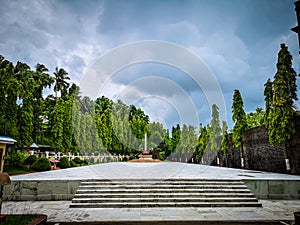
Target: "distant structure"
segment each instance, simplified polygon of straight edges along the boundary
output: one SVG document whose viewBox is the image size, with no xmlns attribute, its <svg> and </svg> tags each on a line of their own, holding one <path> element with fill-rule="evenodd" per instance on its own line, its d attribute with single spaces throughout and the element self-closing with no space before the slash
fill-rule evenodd
<svg viewBox="0 0 300 225">
<path fill-rule="evenodd" d="M 160 160 L 156 159 L 154 160 L 150 154 L 150 152 L 147 148 L 147 133 L 145 133 L 144 149 L 140 151 L 142 152 L 141 153 L 138 157 L 140 158 L 138 159 L 134 159 L 130 161 L 133 162 L 144 162 L 142 163 L 149 162 L 161 162 Z"/>
<path fill-rule="evenodd" d="M 294 1 L 295 7 L 295 8 L 297 20 L 298 25 L 295 27 L 294 27 L 290 29 L 298 34 L 298 39 L 299 47 L 300 49 L 300 25 L 299 27 L 300 19 L 300 0 L 299 0 L 295 2 Z M 300 50 L 299 53 L 300 55 Z"/>
<path fill-rule="evenodd" d="M 9 146 L 12 145 L 17 142 L 17 141 L 10 137 L 4 136 L 0 136 L 0 158 L 1 156 L 0 161 L 0 172 L 3 172 L 5 156 L 6 156 L 6 151 Z"/>
</svg>

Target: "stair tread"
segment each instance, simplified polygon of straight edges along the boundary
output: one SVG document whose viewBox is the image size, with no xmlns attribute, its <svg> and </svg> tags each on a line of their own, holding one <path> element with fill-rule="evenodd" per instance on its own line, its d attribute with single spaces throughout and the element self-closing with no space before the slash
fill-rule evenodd
<svg viewBox="0 0 300 225">
<path fill-rule="evenodd" d="M 151 194 L 147 193 L 118 193 L 120 194 L 112 193 L 105 193 L 101 194 L 97 193 L 91 193 L 85 194 L 77 193 L 76 192 L 75 197 L 86 196 L 103 196 L 107 197 L 114 196 L 135 196 L 133 197 L 140 196 L 154 196 L 152 197 L 161 196 L 189 196 L 187 197 L 196 196 L 255 196 L 251 193 L 195 193 L 168 193 L 162 192 L 160 193 Z"/>
<path fill-rule="evenodd" d="M 85 185 L 93 185 L 97 184 L 108 185 L 122 185 L 126 184 L 130 185 L 149 184 L 163 184 L 167 183 L 165 181 L 161 181 L 157 182 L 153 181 L 149 181 L 133 182 L 123 181 L 121 182 L 83 182 L 80 184 Z M 239 181 L 235 182 L 228 182 L 224 181 L 218 182 L 209 181 L 201 182 L 197 181 L 193 182 L 186 181 L 178 182 L 180 181 L 176 181 L 174 182 L 167 182 L 169 184 L 176 185 L 182 185 L 186 184 L 193 185 L 204 184 L 211 185 L 209 184 L 214 184 L 221 185 L 219 184 L 229 185 L 227 184 L 235 185 L 239 185 L 243 184 L 243 183 Z"/>
<path fill-rule="evenodd" d="M 71 202 L 70 207 L 103 207 L 107 208 L 120 207 L 124 208 L 129 207 L 182 207 L 211 207 L 215 206 L 224 207 L 261 207 L 262 205 L 261 203 L 257 202 L 179 202 L 181 203 L 175 202 L 141 202 L 137 203 L 127 202 L 126 204 L 122 203 L 72 203 Z"/>
<path fill-rule="evenodd" d="M 77 193 L 78 192 L 125 192 L 123 191 L 130 192 L 154 192 L 156 193 L 161 191 L 166 192 L 183 191 L 187 193 L 191 193 L 196 192 L 196 193 L 203 192 L 211 191 L 216 192 L 220 191 L 221 192 L 234 192 L 232 193 L 239 192 L 250 192 L 250 190 L 248 189 L 242 188 L 244 189 L 186 189 L 188 188 L 184 189 L 150 189 L 152 190 L 146 189 L 121 189 L 122 188 L 118 189 L 78 189 Z"/>
<path fill-rule="evenodd" d="M 242 188 L 247 188 L 247 186 L 245 185 L 203 185 L 199 186 L 195 185 L 174 185 L 162 184 L 160 185 L 132 185 L 128 186 L 124 185 L 94 185 L 84 186 L 80 185 L 79 188 L 88 188 L 86 189 L 95 188 L 108 188 L 106 187 L 113 188 L 122 188 L 126 189 L 137 188 L 159 188 L 157 187 L 164 188 L 168 187 L 173 188 L 195 188 L 199 189 L 204 188 L 219 188 L 221 187 L 225 189 L 233 188 L 231 189 Z"/>
<path fill-rule="evenodd" d="M 257 202 L 257 198 L 244 198 L 230 197 L 224 198 L 226 197 L 214 198 L 187 198 L 189 197 L 184 198 L 180 197 L 181 198 L 73 198 L 72 202 L 96 202 L 94 201 L 103 202 L 117 202 L 115 201 L 122 202 L 142 202 L 146 201 L 155 202 L 163 201 L 176 202 L 181 202 L 179 201 L 186 202 L 193 202 L 197 201 L 206 202 L 212 202 L 216 201 L 218 202 L 222 201 L 227 202 L 225 201 L 238 202 L 245 201 L 249 202 L 250 201 Z"/>
</svg>

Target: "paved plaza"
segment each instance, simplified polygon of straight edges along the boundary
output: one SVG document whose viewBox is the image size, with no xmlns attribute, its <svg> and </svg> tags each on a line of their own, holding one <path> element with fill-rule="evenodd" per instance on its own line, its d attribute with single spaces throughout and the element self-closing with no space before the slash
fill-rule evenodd
<svg viewBox="0 0 300 225">
<path fill-rule="evenodd" d="M 202 221 L 233 221 L 237 222 L 254 221 L 282 221 L 282 224 L 290 224 L 294 217 L 293 212 L 300 211 L 300 199 L 295 200 L 258 200 L 262 203 L 263 207 L 252 207 L 228 208 L 224 207 L 212 208 L 197 207 L 175 208 L 99 208 L 95 209 L 81 208 L 69 208 L 71 201 L 4 201 L 2 207 L 2 214 L 12 214 L 27 213 L 25 214 L 39 213 L 48 215 L 48 221 L 54 224 L 69 224 L 74 223 L 89 224 L 98 224 L 94 222 L 113 222 L 110 224 L 127 221 L 127 224 L 133 224 L 136 222 L 146 222 L 150 224 L 154 221 L 161 221 L 161 223 L 169 221 L 173 224 L 183 224 L 191 221 L 195 224 Z M 289 175 L 245 170 L 206 166 L 202 165 L 179 163 L 173 163 L 108 163 L 89 166 L 37 173 L 15 176 L 10 177 L 12 181 L 27 180 L 33 181 L 37 180 L 41 181 L 46 180 L 56 180 L 118 179 L 140 179 L 147 178 L 164 179 L 173 178 L 230 179 L 282 180 L 287 180 L 300 181 L 300 176 Z"/>
<path fill-rule="evenodd" d="M 72 180 L 95 179 L 135 179 L 150 178 L 157 179 L 180 178 L 192 178 L 199 179 L 197 178 L 218 179 L 258 179 L 281 180 L 300 180 L 300 176 L 265 172 L 221 167 L 210 166 L 195 164 L 172 162 L 148 163 L 112 162 L 114 163 L 105 163 L 88 166 L 71 168 L 60 170 L 55 170 L 37 173 L 28 174 L 16 176 L 12 176 L 10 180 Z"/>
</svg>

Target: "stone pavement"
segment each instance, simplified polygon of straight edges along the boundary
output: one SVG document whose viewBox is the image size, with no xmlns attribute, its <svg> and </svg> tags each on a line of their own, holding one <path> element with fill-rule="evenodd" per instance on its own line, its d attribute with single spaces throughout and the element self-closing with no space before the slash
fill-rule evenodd
<svg viewBox="0 0 300 225">
<path fill-rule="evenodd" d="M 27 213 L 25 214 L 39 213 L 48 215 L 48 221 L 53 224 L 71 224 L 75 223 L 88 224 L 104 224 L 108 222 L 115 224 L 126 221 L 130 224 L 143 223 L 150 224 L 156 221 L 166 222 L 167 224 L 181 224 L 193 222 L 194 225 L 198 222 L 218 221 L 229 222 L 241 222 L 250 221 L 250 224 L 259 224 L 263 221 L 282 221 L 282 224 L 291 224 L 294 218 L 293 212 L 300 211 L 300 199 L 296 200 L 258 200 L 262 203 L 263 207 L 226 208 L 198 208 L 194 207 L 186 208 L 99 208 L 95 209 L 81 208 L 69 208 L 71 201 L 3 201 L 1 214 L 12 214 Z M 134 178 L 138 179 L 147 178 L 164 179 L 171 178 L 236 179 L 272 180 L 276 181 L 300 181 L 300 176 L 288 175 L 246 170 L 207 166 L 194 164 L 176 163 L 107 163 L 90 166 L 73 168 L 55 171 L 51 171 L 15 176 L 10 177 L 12 181 L 57 180 L 75 180 L 98 179 L 130 179 Z M 256 221 L 259 223 L 251 223 L 251 221 Z M 171 221 L 174 223 L 167 223 L 167 221 Z M 275 186 L 277 191 L 279 186 Z M 297 186 L 295 190 L 299 190 Z"/>
<path fill-rule="evenodd" d="M 28 214 L 34 214 L 39 213 L 48 215 L 48 221 L 54 224 L 75 223 L 79 223 L 86 224 L 94 222 L 120 222 L 124 221 L 139 222 L 147 221 L 150 225 L 152 221 L 178 221 L 180 225 L 185 221 L 193 221 L 193 225 L 197 221 L 228 221 L 241 222 L 250 221 L 254 222 L 265 221 L 282 221 L 282 224 L 291 224 L 294 219 L 293 212 L 300 210 L 300 200 L 259 200 L 264 204 L 262 208 L 249 207 L 241 208 L 107 208 L 87 209 L 69 208 L 70 201 L 35 201 L 3 202 L 2 210 L 2 214 L 19 214 L 23 213 Z"/>
</svg>

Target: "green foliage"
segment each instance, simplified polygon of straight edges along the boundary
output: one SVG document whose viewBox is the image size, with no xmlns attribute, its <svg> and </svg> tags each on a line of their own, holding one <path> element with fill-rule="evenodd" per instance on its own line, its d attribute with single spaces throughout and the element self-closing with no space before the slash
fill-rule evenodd
<svg viewBox="0 0 300 225">
<path fill-rule="evenodd" d="M 233 132 L 233 139 L 235 147 L 240 148 L 242 153 L 242 136 L 243 134 L 248 128 L 246 116 L 244 109 L 244 105 L 241 94 L 240 94 L 239 90 L 235 89 L 234 91 L 232 107 L 232 119 L 235 124 L 234 123 Z"/>
<path fill-rule="evenodd" d="M 63 99 L 62 100 L 61 98 L 57 100 L 54 109 L 54 120 L 53 122 L 54 124 L 51 130 L 52 138 L 52 145 L 57 151 L 64 152 L 63 139 L 63 134 L 64 126 L 63 128 L 64 116 L 64 111 L 65 113 L 64 107 L 65 103 Z"/>
<path fill-rule="evenodd" d="M 180 137 L 181 137 L 180 141 L 177 146 L 176 149 L 175 153 L 181 158 L 185 158 L 189 159 L 192 155 L 194 153 L 197 142 L 197 138 L 195 129 L 192 125 L 188 126 L 184 124 L 182 128 L 181 134 Z"/>
<path fill-rule="evenodd" d="M 213 104 L 212 107 L 212 115 L 210 124 L 209 129 L 209 138 L 208 147 L 207 145 L 208 150 L 219 150 L 221 146 L 220 145 L 220 141 L 219 141 L 222 134 L 221 131 L 222 131 L 220 126 L 219 111 L 218 111 L 219 109 L 217 105 Z"/>
<path fill-rule="evenodd" d="M 71 167 L 70 162 L 68 158 L 69 157 L 61 157 L 59 161 L 61 161 L 57 163 L 57 166 L 62 169 L 66 168 L 70 168 Z"/>
<path fill-rule="evenodd" d="M 251 128 L 259 126 L 264 124 L 265 114 L 265 113 L 262 108 L 258 107 L 255 112 L 251 112 L 246 114 L 247 122 L 248 129 L 249 128 Z"/>
<path fill-rule="evenodd" d="M 15 152 L 9 152 L 7 159 L 6 165 L 7 164 L 11 167 L 15 168 L 19 168 L 24 166 L 24 160 L 26 159 L 27 155 L 27 153 L 23 153 L 19 151 Z"/>
<path fill-rule="evenodd" d="M 68 73 L 62 68 L 58 69 L 58 67 L 55 68 L 54 77 L 55 83 L 54 90 L 56 94 L 56 99 L 57 97 L 57 92 L 59 92 L 60 91 L 62 96 L 65 96 L 67 93 L 67 88 L 69 87 L 69 83 L 65 80 L 70 80 L 69 76 L 68 78 Z"/>
<path fill-rule="evenodd" d="M 177 123 L 176 127 L 172 127 L 172 136 L 170 142 L 170 148 L 171 152 L 174 152 L 180 140 L 181 136 L 181 131 L 179 123 L 178 125 Z"/>
<path fill-rule="evenodd" d="M 29 78 L 26 83 L 27 90 L 25 94 L 24 95 L 22 106 L 20 110 L 19 117 L 19 124 L 20 142 L 27 146 L 30 146 L 33 142 L 32 134 L 33 130 L 33 118 L 34 120 L 33 109 L 34 102 L 33 93 L 30 91 L 34 90 L 34 88 L 35 84 L 33 79 Z"/>
<path fill-rule="evenodd" d="M 70 166 L 73 167 L 77 167 L 81 165 L 75 163 L 73 160 L 70 160 Z"/>
<path fill-rule="evenodd" d="M 273 106 L 273 84 L 269 78 L 266 83 L 263 85 L 265 86 L 264 93 L 265 99 L 264 97 L 265 103 L 265 110 L 264 119 L 264 123 L 267 128 L 269 128 L 270 121 L 271 121 L 269 116 L 270 112 L 270 110 Z"/>
<path fill-rule="evenodd" d="M 80 165 L 84 164 L 84 161 L 79 158 L 80 157 L 75 157 L 72 161 L 76 164 Z"/>
<path fill-rule="evenodd" d="M 229 135 L 227 129 L 228 129 L 228 125 L 227 125 L 226 121 L 223 121 L 222 126 L 222 135 L 221 150 L 227 154 L 228 147 L 229 141 Z"/>
<path fill-rule="evenodd" d="M 42 171 L 47 171 L 51 169 L 51 164 L 48 158 L 42 157 L 40 158 L 36 161 L 36 162 L 32 164 L 31 168 L 32 170 L 41 172 Z"/>
<path fill-rule="evenodd" d="M 26 165 L 30 165 L 30 166 L 38 160 L 38 159 L 35 155 L 31 155 L 29 156 L 24 160 L 24 164 Z"/>
<path fill-rule="evenodd" d="M 70 160 L 70 166 L 73 167 L 83 166 L 88 165 L 88 164 L 87 160 L 82 160 L 78 157 L 73 158 L 75 159 Z"/>
<path fill-rule="evenodd" d="M 295 103 L 298 99 L 297 96 L 296 73 L 292 67 L 292 56 L 285 45 L 286 44 L 281 44 L 281 49 L 278 54 L 277 68 L 277 72 L 275 74 L 273 83 L 269 79 L 265 86 L 266 113 L 265 122 L 268 129 L 270 143 L 274 145 L 283 143 L 288 144 L 292 136 L 295 132 L 295 126 L 293 122 L 294 117 L 295 113 Z"/>
<path fill-rule="evenodd" d="M 201 159 L 203 155 L 207 148 L 210 136 L 210 135 L 206 126 L 202 127 L 201 125 L 200 129 L 200 133 L 198 141 L 196 148 L 196 159 L 199 160 Z"/>
</svg>

